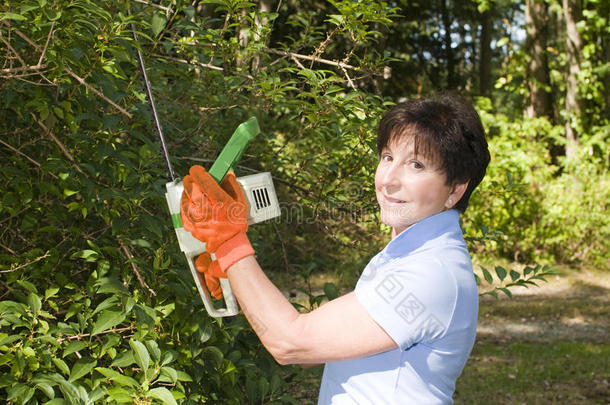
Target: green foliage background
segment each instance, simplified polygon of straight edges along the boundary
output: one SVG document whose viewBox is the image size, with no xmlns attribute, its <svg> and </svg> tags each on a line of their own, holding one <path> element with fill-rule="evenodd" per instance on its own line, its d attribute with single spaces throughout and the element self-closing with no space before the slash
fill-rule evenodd
<svg viewBox="0 0 610 405">
<path fill-rule="evenodd" d="M 180 0 L 152 2 L 88 0 L 4 0 L 0 12 L 2 79 L 0 86 L 1 158 L 0 231 L 0 398 L 9 403 L 27 404 L 128 403 L 294 403 L 286 384 L 299 379 L 298 368 L 277 366 L 241 316 L 223 320 L 208 317 L 203 308 L 173 234 L 163 195 L 166 174 L 135 60 L 135 48 L 142 49 L 176 172 L 183 175 L 193 163 L 210 164 L 238 124 L 255 114 L 264 131 L 240 162 L 237 175 L 271 170 L 284 211 L 283 220 L 252 227 L 249 233 L 263 268 L 308 277 L 316 271 L 334 272 L 338 278 L 353 279 L 387 240 L 387 231 L 378 225 L 372 181 L 376 161 L 375 132 L 380 115 L 399 98 L 443 87 L 442 50 L 434 41 L 440 35 L 421 19 L 427 5 L 364 1 L 284 2 L 265 12 L 255 3 L 228 0 L 204 2 Z M 498 265 L 493 272 L 481 270 L 489 290 L 531 283 L 549 272 L 540 265 L 557 261 L 607 264 L 608 240 L 608 105 L 600 83 L 607 77 L 608 65 L 600 56 L 598 37 L 608 33 L 602 7 L 589 7 L 588 46 L 583 94 L 588 96 L 578 157 L 568 162 L 550 152 L 562 139 L 562 122 L 522 118 L 518 111 L 524 87 L 519 48 L 505 64 L 498 62 L 496 91 L 497 108 L 465 81 L 457 86 L 475 98 L 490 137 L 493 163 L 463 222 L 474 252 L 484 257 L 508 256 L 531 266 L 506 270 Z M 428 72 L 406 47 L 430 48 Z M 452 10 L 463 20 L 474 18 L 483 2 Z M 311 296 L 312 306 L 336 295 L 336 288 L 327 285 L 325 295 Z M 141 40 L 135 44 L 129 25 L 134 23 Z M 554 75 L 561 91 L 561 74 Z M 554 71 L 563 69 L 559 57 Z"/>
</svg>

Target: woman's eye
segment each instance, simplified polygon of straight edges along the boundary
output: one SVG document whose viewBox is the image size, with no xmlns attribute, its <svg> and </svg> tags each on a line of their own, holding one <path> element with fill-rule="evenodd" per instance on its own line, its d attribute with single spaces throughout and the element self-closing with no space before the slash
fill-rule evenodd
<svg viewBox="0 0 610 405">
<path fill-rule="evenodd" d="M 383 154 L 381 158 L 383 161 L 390 162 L 392 161 L 392 159 L 391 155 L 387 154 Z"/>
<path fill-rule="evenodd" d="M 413 168 L 420 170 L 424 168 L 424 166 L 421 162 L 415 161 L 411 161 L 410 164 Z"/>
</svg>

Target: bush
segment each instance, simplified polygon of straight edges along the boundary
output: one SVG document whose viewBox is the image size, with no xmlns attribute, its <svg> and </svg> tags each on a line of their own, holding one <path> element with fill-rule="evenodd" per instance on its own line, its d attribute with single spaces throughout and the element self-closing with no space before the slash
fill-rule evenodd
<svg viewBox="0 0 610 405">
<path fill-rule="evenodd" d="M 251 146 L 240 163 L 239 175 L 272 167 L 286 188 L 277 187 L 291 202 L 299 189 L 304 208 L 315 213 L 318 201 L 345 196 L 342 182 L 366 175 L 353 169 L 369 155 L 368 139 L 384 101 L 355 86 L 353 80 L 365 89 L 385 63 L 373 46 L 393 12 L 380 2 L 334 2 L 321 22 L 290 16 L 289 31 L 271 50 L 269 29 L 256 24 L 278 18 L 278 14 L 257 11 L 255 3 L 221 2 L 195 10 L 189 1 L 171 1 L 171 9 L 125 1 L 28 1 L 7 3 L 0 19 L 1 36 L 12 45 L 1 49 L 3 56 L 25 66 L 2 71 L 14 76 L 0 84 L 0 121 L 3 125 L 0 209 L 0 400 L 15 404 L 162 403 L 295 403 L 287 393 L 287 383 L 299 376 L 297 367 L 279 367 L 264 349 L 242 315 L 231 319 L 211 319 L 204 311 L 183 255 L 179 252 L 164 198 L 165 171 L 135 60 L 136 47 L 142 48 L 176 173 L 183 176 L 194 162 L 209 166 L 236 127 L 256 113 L 264 133 Z M 334 218 L 328 214 L 321 222 L 256 226 L 251 235 L 262 262 L 276 266 L 281 245 L 277 231 L 288 241 L 291 264 L 306 267 L 320 254 L 298 232 L 303 229 L 318 230 Z M 345 43 L 345 49 L 331 52 L 350 69 L 287 58 L 284 52 L 323 52 L 324 32 L 332 32 Z M 139 45 L 132 40 L 131 21 L 141 35 Z M 343 238 L 327 233 L 326 241 Z"/>
<path fill-rule="evenodd" d="M 490 240 L 486 254 L 494 252 L 510 259 L 527 263 L 533 261 L 574 263 L 585 262 L 605 265 L 604 256 L 610 247 L 610 242 L 607 237 L 610 224 L 607 214 L 610 179 L 606 167 L 597 155 L 592 152 L 592 146 L 585 143 L 579 147 L 573 164 L 563 161 L 554 163 L 549 151 L 552 143 L 560 141 L 563 133 L 563 127 L 554 126 L 544 119 L 523 119 L 509 122 L 506 117 L 483 110 L 481 116 L 490 135 L 489 144 L 492 157 L 486 177 L 472 198 L 471 204 L 464 217 L 465 226 L 473 236 L 482 227 L 486 232 L 495 231 L 496 241 Z"/>
</svg>

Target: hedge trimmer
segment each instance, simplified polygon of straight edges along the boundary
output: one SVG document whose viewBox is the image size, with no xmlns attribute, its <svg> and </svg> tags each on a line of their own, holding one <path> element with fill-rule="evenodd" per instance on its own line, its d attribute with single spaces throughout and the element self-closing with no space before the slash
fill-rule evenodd
<svg viewBox="0 0 610 405">
<path fill-rule="evenodd" d="M 220 280 L 225 306 L 219 301 L 214 301 L 210 295 L 203 277 L 195 268 L 195 260 L 198 256 L 206 251 L 204 242 L 199 241 L 183 228 L 180 213 L 180 200 L 184 189 L 181 179 L 177 178 L 173 170 L 152 94 L 151 88 L 141 52 L 136 48 L 138 62 L 143 78 L 144 85 L 149 103 L 152 111 L 154 126 L 161 143 L 161 150 L 166 162 L 169 180 L 166 184 L 166 197 L 172 221 L 181 250 L 185 255 L 192 275 L 206 310 L 212 316 L 217 317 L 232 316 L 237 314 L 239 309 L 228 280 L 224 277 Z M 249 209 L 247 221 L 250 225 L 280 216 L 280 210 L 270 172 L 265 172 L 237 178 L 248 201 Z M 252 117 L 245 122 L 239 125 L 212 166 L 209 170 L 210 175 L 220 184 L 226 173 L 236 165 L 251 140 L 261 132 L 256 118 Z M 136 44 L 138 39 L 134 28 L 133 33 Z M 212 253 L 212 259 L 216 259 Z"/>
</svg>

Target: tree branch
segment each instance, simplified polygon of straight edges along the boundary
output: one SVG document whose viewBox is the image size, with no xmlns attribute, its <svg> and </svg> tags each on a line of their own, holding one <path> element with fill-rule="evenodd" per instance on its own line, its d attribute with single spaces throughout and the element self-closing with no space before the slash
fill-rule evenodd
<svg viewBox="0 0 610 405">
<path fill-rule="evenodd" d="M 0 273 L 7 273 L 16 271 L 22 268 L 26 267 L 39 261 L 49 256 L 48 250 L 45 254 L 31 261 L 18 266 L 17 267 L 6 270 L 1 270 Z"/>
<path fill-rule="evenodd" d="M 14 255 L 18 254 L 13 250 L 7 246 L 3 245 L 5 244 L 0 243 L 0 247 L 4 248 L 5 249 L 10 253 L 13 255 Z"/>
<path fill-rule="evenodd" d="M 38 65 L 41 65 L 47 50 L 50 40 L 50 39 L 52 36 L 55 23 L 55 21 L 54 20 L 50 28 L 45 45 L 41 53 L 38 63 Z"/>
<path fill-rule="evenodd" d="M 173 12 L 172 11 L 172 9 L 170 8 L 159 5 L 145 1 L 146 0 L 132 0 L 132 1 L 152 7 L 162 10 L 167 13 Z"/>
<path fill-rule="evenodd" d="M 283 258 L 284 259 L 285 267 L 286 272 L 289 272 L 293 267 L 290 263 L 288 259 L 287 250 L 286 252 L 285 244 L 281 236 L 281 234 L 277 225 L 275 222 L 272 222 L 275 231 L 281 246 Z"/>
<path fill-rule="evenodd" d="M 357 67 L 348 64 L 343 62 L 339 62 L 321 58 L 315 56 L 311 56 L 305 55 L 289 52 L 273 49 L 266 49 L 265 52 L 285 56 L 316 62 L 325 64 L 346 69 L 357 69 Z"/>
<path fill-rule="evenodd" d="M 65 341 L 78 340 L 82 339 L 83 338 L 91 336 L 91 334 L 87 333 L 83 334 L 80 334 L 72 336 L 62 337 L 58 337 L 57 339 L 57 343 L 61 343 Z M 114 328 L 97 333 L 96 335 L 98 335 L 110 333 L 119 333 L 129 331 L 134 329 L 134 326 L 128 326 L 130 327 L 118 328 Z"/>
<path fill-rule="evenodd" d="M 71 162 L 78 172 L 86 176 L 84 172 L 78 165 L 76 161 L 72 155 L 63 144 L 53 133 L 45 124 L 36 117 L 34 113 L 30 113 L 36 123 L 42 128 L 46 135 L 47 135 L 55 142 L 62 152 L 67 159 Z"/>
<path fill-rule="evenodd" d="M 0 69 L 0 73 L 3 74 L 10 74 L 24 72 L 32 70 L 34 71 L 37 70 L 42 70 L 47 68 L 47 64 L 42 64 L 38 65 L 24 66 L 12 68 L 6 68 Z M 34 72 L 34 74 L 36 73 L 38 72 Z"/>
<path fill-rule="evenodd" d="M 205 68 L 222 72 L 224 72 L 223 68 L 211 64 L 207 64 L 195 61 L 190 61 L 185 59 L 181 59 L 169 56 L 157 54 L 152 54 L 151 56 L 174 61 L 177 62 L 196 66 Z M 254 80 L 253 76 L 241 73 L 236 73 L 236 75 L 244 77 L 249 79 Z"/>
<path fill-rule="evenodd" d="M 8 148 L 14 152 L 24 157 L 28 160 L 34 164 L 39 168 L 41 167 L 40 163 L 39 163 L 28 156 L 26 155 L 22 152 L 11 145 L 7 143 L 0 139 L 0 143 Z"/>
<path fill-rule="evenodd" d="M 155 291 L 150 288 L 145 281 L 141 275 L 138 266 L 133 262 L 134 257 L 133 256 L 128 248 L 121 239 L 118 239 L 119 244 L 124 253 L 130 261 L 130 264 L 141 286 L 147 290 L 154 296 L 156 296 Z"/>
<path fill-rule="evenodd" d="M 129 119 L 133 119 L 133 115 L 107 97 L 101 92 L 90 85 L 82 78 L 77 75 L 68 67 L 64 67 L 64 70 L 71 76 L 76 79 L 79 83 L 83 85 L 92 92 L 100 97 L 113 106 Z"/>
<path fill-rule="evenodd" d="M 298 58 L 295 55 L 291 55 L 290 58 L 296 63 L 298 67 L 304 70 L 306 69 L 301 63 Z"/>
<path fill-rule="evenodd" d="M 348 81 L 348 85 L 353 89 L 356 89 L 356 86 L 354 84 L 347 71 L 344 67 L 341 67 L 341 69 L 344 73 Z"/>
<path fill-rule="evenodd" d="M 321 43 L 315 51 L 314 54 L 310 68 L 314 65 L 313 64 L 318 57 L 322 54 L 330 42 L 333 36 L 341 29 L 338 25 L 335 29 L 328 34 L 326 39 Z"/>
<path fill-rule="evenodd" d="M 28 37 L 19 30 L 18 29 L 13 27 L 12 27 L 6 20 L 0 21 L 0 22 L 10 27 L 13 32 L 14 32 L 29 44 L 35 48 L 39 51 L 42 51 L 42 48 Z"/>
</svg>

